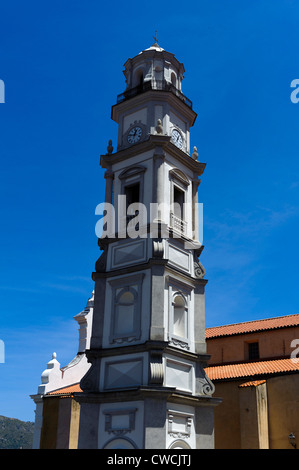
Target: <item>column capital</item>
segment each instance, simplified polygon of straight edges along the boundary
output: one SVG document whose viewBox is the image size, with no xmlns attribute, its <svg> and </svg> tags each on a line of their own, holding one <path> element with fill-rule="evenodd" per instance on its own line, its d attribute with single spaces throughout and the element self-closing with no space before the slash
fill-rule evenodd
<svg viewBox="0 0 299 470">
<path fill-rule="evenodd" d="M 163 148 L 159 146 L 155 148 L 154 154 L 153 156 L 154 160 L 156 160 L 160 159 L 164 161 L 166 156 Z"/>
<path fill-rule="evenodd" d="M 201 180 L 202 179 L 195 178 L 193 178 L 192 181 L 193 187 L 198 188 L 199 184 L 200 186 Z"/>
<path fill-rule="evenodd" d="M 107 178 L 105 179 L 109 178 L 114 179 L 114 172 L 109 169 L 107 170 L 106 171 L 104 175 L 104 178 Z"/>
</svg>

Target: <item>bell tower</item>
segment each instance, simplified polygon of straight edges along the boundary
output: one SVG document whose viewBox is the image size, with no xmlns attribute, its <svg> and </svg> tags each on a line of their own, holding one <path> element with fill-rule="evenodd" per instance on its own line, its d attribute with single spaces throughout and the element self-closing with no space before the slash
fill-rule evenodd
<svg viewBox="0 0 299 470">
<path fill-rule="evenodd" d="M 93 279 L 95 283 L 93 320 L 90 347 L 86 352 L 91 367 L 81 381 L 82 392 L 75 397 L 81 404 L 78 448 L 105 448 L 174 449 L 213 448 L 213 409 L 220 401 L 213 397 L 214 387 L 204 371 L 207 360 L 205 337 L 205 271 L 199 260 L 203 247 L 199 242 L 198 189 L 205 164 L 198 161 L 197 149 L 190 150 L 190 130 L 196 118 L 191 101 L 183 94 L 181 85 L 185 67 L 173 55 L 160 47 L 155 39 L 153 45 L 125 63 L 126 88 L 112 108 L 111 117 L 118 125 L 118 138 L 115 152 L 110 140 L 106 154 L 101 156 L 100 164 L 106 171 L 105 213 L 99 243 L 102 253 L 96 264 Z"/>
</svg>

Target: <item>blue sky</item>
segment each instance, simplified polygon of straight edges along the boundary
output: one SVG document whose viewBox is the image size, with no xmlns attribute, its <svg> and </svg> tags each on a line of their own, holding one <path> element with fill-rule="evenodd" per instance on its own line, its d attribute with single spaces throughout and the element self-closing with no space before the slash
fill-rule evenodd
<svg viewBox="0 0 299 470">
<path fill-rule="evenodd" d="M 0 304 L 1 308 L 0 339 L 5 343 L 5 363 L 0 363 L 0 415 L 34 421 L 34 404 L 28 395 L 36 393 L 41 374 L 54 351 L 63 367 L 76 355 L 78 344 L 77 324 L 72 318 L 83 309 L 93 288 L 91 274 L 99 254 L 94 228 L 96 223 L 95 206 L 104 200 L 104 173 L 99 164 L 100 155 L 106 152 L 108 140 L 116 141 L 117 126 L 110 118 L 111 106 L 116 103 L 116 96 L 125 90 L 123 66 L 126 60 L 152 44 L 156 29 L 160 46 L 173 53 L 186 66 L 183 93 L 191 99 L 198 116 L 191 134 L 191 145 L 197 145 L 200 160 L 207 163 L 200 187 L 199 201 L 204 207 L 204 250 L 201 258 L 209 280 L 206 291 L 206 325 L 211 326 L 298 313 L 298 285 L 299 173 L 298 153 L 299 105 L 291 102 L 291 80 L 299 78 L 298 45 L 299 3 L 295 0 L 217 0 L 162 3 L 80 1 L 24 2 L 12 0 L 1 6 L 0 77 L 5 83 L 5 104 L 0 104 L 1 212 Z"/>
</svg>

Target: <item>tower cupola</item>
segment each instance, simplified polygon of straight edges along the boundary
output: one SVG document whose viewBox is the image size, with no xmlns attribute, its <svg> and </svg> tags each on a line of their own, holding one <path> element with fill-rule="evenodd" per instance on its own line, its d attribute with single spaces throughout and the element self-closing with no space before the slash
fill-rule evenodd
<svg viewBox="0 0 299 470">
<path fill-rule="evenodd" d="M 126 80 L 126 90 L 117 96 L 117 102 L 112 108 L 111 118 L 119 125 L 117 150 L 121 150 L 141 141 L 147 140 L 149 136 L 157 134 L 157 124 L 160 134 L 171 137 L 174 144 L 190 156 L 189 128 L 193 126 L 197 115 L 192 108 L 192 103 L 182 92 L 181 84 L 184 77 L 185 68 L 183 64 L 177 60 L 175 56 L 158 45 L 156 39 L 152 46 L 142 51 L 134 57 L 127 60 L 124 65 L 124 73 Z M 134 138 L 132 142 L 132 133 Z"/>
<path fill-rule="evenodd" d="M 165 89 L 166 86 L 172 86 L 181 92 L 181 83 L 184 77 L 184 65 L 178 61 L 172 53 L 166 51 L 158 45 L 155 36 L 155 43 L 150 47 L 142 51 L 136 56 L 133 59 L 129 58 L 124 65 L 125 69 L 124 74 L 126 78 L 127 91 L 137 87 L 143 86 L 154 89 Z"/>
</svg>

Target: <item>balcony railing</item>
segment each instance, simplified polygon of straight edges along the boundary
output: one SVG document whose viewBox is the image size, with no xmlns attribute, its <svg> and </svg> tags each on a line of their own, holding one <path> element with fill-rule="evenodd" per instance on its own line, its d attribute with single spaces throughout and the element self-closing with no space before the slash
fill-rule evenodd
<svg viewBox="0 0 299 470">
<path fill-rule="evenodd" d="M 117 96 L 117 103 L 120 103 L 126 100 L 145 92 L 150 90 L 169 91 L 175 95 L 189 107 L 192 109 L 192 102 L 179 90 L 173 85 L 165 80 L 156 81 L 145 81 L 140 85 L 136 87 L 129 89 L 122 93 Z"/>
<path fill-rule="evenodd" d="M 177 232 L 178 232 L 185 235 L 187 231 L 187 222 L 183 221 L 180 217 L 176 216 L 175 214 L 171 212 L 170 215 L 170 227 Z"/>
</svg>

